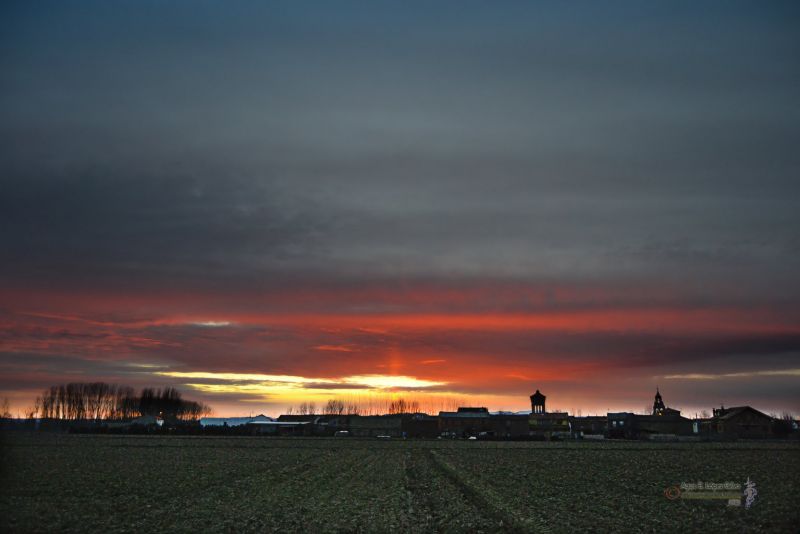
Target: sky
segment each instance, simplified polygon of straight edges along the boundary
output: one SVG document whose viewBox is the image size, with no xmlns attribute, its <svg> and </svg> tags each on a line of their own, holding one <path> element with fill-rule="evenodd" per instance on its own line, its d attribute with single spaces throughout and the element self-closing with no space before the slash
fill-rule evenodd
<svg viewBox="0 0 800 534">
<path fill-rule="evenodd" d="M 548 408 L 585 414 L 648 409 L 658 386 L 667 405 L 691 415 L 715 407 L 748 404 L 767 412 L 800 411 L 800 5 L 795 2 L 144 2 L 5 2 L 0 9 L 0 390 L 20 413 L 48 385 L 81 381 L 178 388 L 189 398 L 209 403 L 217 415 L 281 414 L 304 400 L 416 398 L 430 411 L 454 404 L 523 411 L 536 388 L 548 396 Z"/>
</svg>

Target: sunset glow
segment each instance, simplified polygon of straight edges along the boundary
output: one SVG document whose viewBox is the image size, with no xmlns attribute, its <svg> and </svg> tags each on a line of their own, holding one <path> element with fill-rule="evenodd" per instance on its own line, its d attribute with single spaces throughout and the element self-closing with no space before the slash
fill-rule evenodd
<svg viewBox="0 0 800 534">
<path fill-rule="evenodd" d="M 797 379 L 797 369 L 782 356 L 800 339 L 797 316 L 790 308 L 730 304 L 686 307 L 679 294 L 655 296 L 650 306 L 641 306 L 623 291 L 605 289 L 602 306 L 594 302 L 601 290 L 584 287 L 586 298 L 574 292 L 543 307 L 536 299 L 537 288 L 518 285 L 516 294 L 530 294 L 529 300 L 474 285 L 460 298 L 450 288 L 447 299 L 428 297 L 422 305 L 418 292 L 370 291 L 372 306 L 402 308 L 404 313 L 354 313 L 365 292 L 322 291 L 327 302 L 338 302 L 338 313 L 321 313 L 303 298 L 293 301 L 281 296 L 279 305 L 293 312 L 275 313 L 272 298 L 231 294 L 109 295 L 105 299 L 78 293 L 73 300 L 34 294 L 19 311 L 5 311 L 3 348 L 10 354 L 28 355 L 25 362 L 48 361 L 48 367 L 72 380 L 90 371 L 98 379 L 145 385 L 173 384 L 207 400 L 221 413 L 236 413 L 239 403 L 251 410 L 254 403 L 273 414 L 304 401 L 324 404 L 329 398 L 410 397 L 433 404 L 456 398 L 489 403 L 496 409 L 524 410 L 533 384 L 556 392 L 552 401 L 568 408 L 602 411 L 609 404 L 637 407 L 629 397 L 646 394 L 652 384 L 692 392 L 691 383 L 732 384 L 755 379 L 780 387 Z M 32 374 L 21 361 L 5 367 L 22 386 L 12 399 L 20 410 L 52 377 L 41 371 Z M 603 383 L 618 384 L 621 375 L 630 376 L 625 395 Z M 494 294 L 492 312 L 472 294 Z M 750 354 L 775 351 L 754 366 L 748 362 Z M 723 355 L 730 364 L 726 373 L 714 368 Z M 455 311 L 447 309 L 450 297 L 460 303 Z M 203 317 L 182 312 L 183 308 L 203 311 Z"/>
<path fill-rule="evenodd" d="M 418 379 L 406 376 L 371 375 L 361 376 L 352 376 L 330 379 L 272 375 L 228 373 L 194 372 L 156 372 L 155 375 L 191 379 L 205 379 L 238 382 L 259 382 L 263 384 L 298 385 L 327 383 L 328 384 L 338 384 L 344 387 L 351 385 L 365 386 L 374 390 L 392 389 L 396 388 L 419 389 L 443 385 L 447 383 Z"/>
<path fill-rule="evenodd" d="M 744 403 L 768 412 L 800 411 L 800 210 L 797 27 L 788 7 L 679 7 L 515 4 L 498 9 L 485 3 L 459 7 L 315 6 L 263 3 L 232 9 L 219 3 L 165 7 L 163 14 L 131 4 L 78 9 L 71 2 L 13 3 L 3 5 L 0 104 L 0 394 L 17 414 L 30 409 L 45 387 L 72 382 L 105 382 L 138 388 L 177 388 L 225 416 L 257 411 L 276 416 L 292 404 L 347 396 L 428 398 L 432 410 L 455 398 L 495 410 L 526 410 L 533 390 L 546 391 L 554 406 L 589 412 L 641 410 L 658 385 L 674 407 L 691 412 Z"/>
</svg>

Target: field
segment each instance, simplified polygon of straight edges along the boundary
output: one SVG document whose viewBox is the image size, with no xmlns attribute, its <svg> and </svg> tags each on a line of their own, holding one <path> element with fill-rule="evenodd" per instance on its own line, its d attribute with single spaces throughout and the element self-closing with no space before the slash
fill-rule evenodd
<svg viewBox="0 0 800 534">
<path fill-rule="evenodd" d="M 622 531 L 742 531 L 797 532 L 800 527 L 800 446 L 787 443 L 663 444 L 630 442 L 580 443 L 439 441 L 298 438 L 126 437 L 10 433 L 3 437 L 0 497 L 0 532 L 305 531 L 414 531 L 488 532 L 502 530 L 529 532 Z M 757 484 L 758 496 L 752 508 L 729 507 L 724 500 L 668 500 L 664 488 L 685 482 L 744 482 L 748 477 Z"/>
</svg>

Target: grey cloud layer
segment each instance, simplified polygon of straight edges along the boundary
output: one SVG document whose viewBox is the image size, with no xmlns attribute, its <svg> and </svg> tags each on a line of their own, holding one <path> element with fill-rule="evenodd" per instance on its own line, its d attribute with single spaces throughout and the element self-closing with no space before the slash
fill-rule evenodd
<svg viewBox="0 0 800 534">
<path fill-rule="evenodd" d="M 799 125 L 797 8 L 790 5 L 684 5 L 666 10 L 634 4 L 610 9 L 512 5 L 491 12 L 478 5 L 396 10 L 387 5 L 356 8 L 176 5 L 163 8 L 9 4 L 5 9 L 2 66 L 7 76 L 0 89 L 3 242 L 10 259 L 2 268 L 8 274 L 47 277 L 70 271 L 153 279 L 278 276 L 297 271 L 374 275 L 629 276 L 749 280 L 754 293 L 764 291 L 763 278 L 783 287 L 800 265 Z"/>
</svg>

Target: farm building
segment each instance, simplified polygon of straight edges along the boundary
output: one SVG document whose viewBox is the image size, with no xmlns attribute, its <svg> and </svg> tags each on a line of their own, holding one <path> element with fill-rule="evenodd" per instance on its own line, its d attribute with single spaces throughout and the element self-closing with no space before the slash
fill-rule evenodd
<svg viewBox="0 0 800 534">
<path fill-rule="evenodd" d="M 408 437 L 419 438 L 433 438 L 439 436 L 439 424 L 437 416 L 432 416 L 422 413 L 415 413 L 413 414 L 404 414 L 402 421 L 402 426 L 404 434 Z"/>
<path fill-rule="evenodd" d="M 491 433 L 491 437 L 504 438 L 517 438 L 529 436 L 529 415 L 525 414 L 507 413 L 499 413 L 491 415 L 490 423 L 492 428 Z"/>
<path fill-rule="evenodd" d="M 608 428 L 608 416 L 571 416 L 569 419 L 570 426 L 573 437 L 580 438 L 586 436 L 605 436 Z"/>
<path fill-rule="evenodd" d="M 650 438 L 661 435 L 688 436 L 694 434 L 692 420 L 681 416 L 679 411 L 675 410 L 668 412 L 665 411 L 663 415 L 638 415 L 634 416 L 634 423 L 633 430 L 638 438 Z"/>
<path fill-rule="evenodd" d="M 382 415 L 378 416 L 350 416 L 349 427 L 350 435 L 357 437 L 375 437 L 380 436 L 403 437 L 403 417 L 400 415 Z"/>
<path fill-rule="evenodd" d="M 319 436 L 333 436 L 337 431 L 344 430 L 348 430 L 350 422 L 350 418 L 355 416 L 345 415 L 323 415 L 316 414 L 312 415 L 282 415 L 278 418 L 278 422 L 283 423 L 301 423 L 305 424 L 304 435 Z"/>
<path fill-rule="evenodd" d="M 528 418 L 530 436 L 549 439 L 556 437 L 564 437 L 569 436 L 570 430 L 569 415 L 565 412 L 552 412 L 550 413 L 532 413 Z"/>
<path fill-rule="evenodd" d="M 440 434 L 452 437 L 463 437 L 476 436 L 481 433 L 492 432 L 491 416 L 487 408 L 483 407 L 459 407 L 456 412 L 440 412 L 438 418 Z"/>
<path fill-rule="evenodd" d="M 773 421 L 771 417 L 749 406 L 714 409 L 712 418 L 703 422 L 701 426 L 703 433 L 710 437 L 731 438 L 745 438 L 760 439 L 772 437 L 772 427 Z"/>
<path fill-rule="evenodd" d="M 634 439 L 637 435 L 634 429 L 634 422 L 635 414 L 628 412 L 609 412 L 607 415 L 607 436 L 611 438 L 628 439 Z"/>
</svg>

